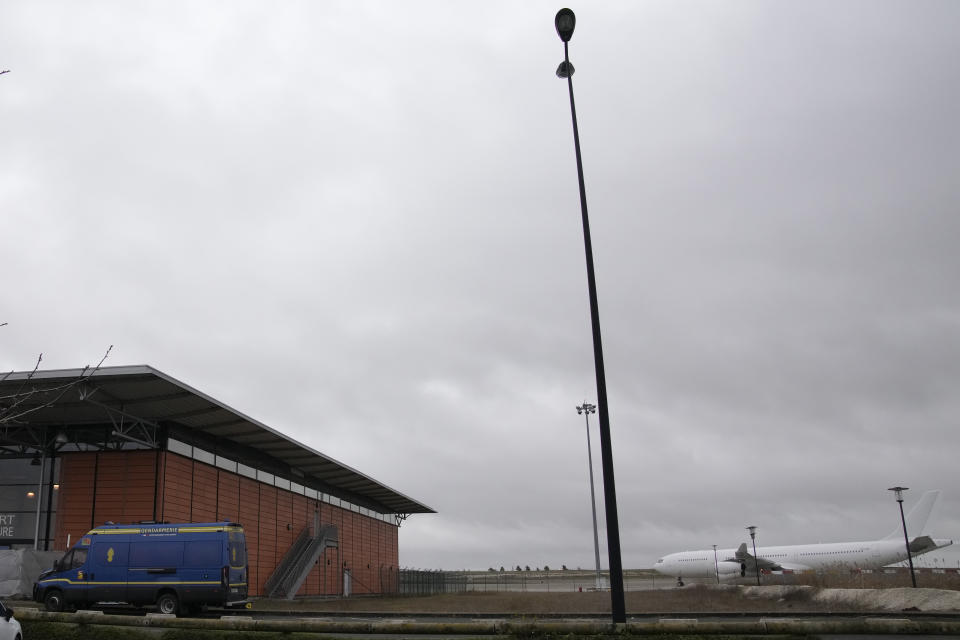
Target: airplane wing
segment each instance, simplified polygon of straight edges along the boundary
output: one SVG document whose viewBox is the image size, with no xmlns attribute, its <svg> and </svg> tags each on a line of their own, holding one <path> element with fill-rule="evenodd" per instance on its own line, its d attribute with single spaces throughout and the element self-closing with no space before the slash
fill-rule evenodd
<svg viewBox="0 0 960 640">
<path fill-rule="evenodd" d="M 760 570 L 775 571 L 780 571 L 784 568 L 780 564 L 763 558 L 755 558 L 748 550 L 745 542 L 740 545 L 735 554 L 734 561 L 738 561 L 745 564 L 748 570 L 757 566 Z"/>
</svg>

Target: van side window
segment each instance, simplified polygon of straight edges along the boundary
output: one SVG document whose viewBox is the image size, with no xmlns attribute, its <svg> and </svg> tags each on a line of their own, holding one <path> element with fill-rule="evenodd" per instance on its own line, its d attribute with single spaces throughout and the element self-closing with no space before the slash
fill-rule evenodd
<svg viewBox="0 0 960 640">
<path fill-rule="evenodd" d="M 241 568 L 247 564 L 245 545 L 231 541 L 229 544 L 230 556 L 229 561 L 230 565 L 236 568 Z"/>
<path fill-rule="evenodd" d="M 229 533 L 229 550 L 230 554 L 229 561 L 230 565 L 236 568 L 241 568 L 247 564 L 245 541 L 243 535 L 233 532 Z"/>
<path fill-rule="evenodd" d="M 71 563 L 70 568 L 79 568 L 83 566 L 86 562 L 88 551 L 87 549 L 75 549 L 73 555 Z"/>
<path fill-rule="evenodd" d="M 129 566 L 133 568 L 168 567 L 175 567 L 180 565 L 184 546 L 182 542 L 169 541 L 151 542 L 133 542 L 130 547 Z"/>
<path fill-rule="evenodd" d="M 184 555 L 184 564 L 188 566 L 204 566 L 215 567 L 222 564 L 221 545 L 220 541 L 194 541 L 185 544 Z"/>
</svg>

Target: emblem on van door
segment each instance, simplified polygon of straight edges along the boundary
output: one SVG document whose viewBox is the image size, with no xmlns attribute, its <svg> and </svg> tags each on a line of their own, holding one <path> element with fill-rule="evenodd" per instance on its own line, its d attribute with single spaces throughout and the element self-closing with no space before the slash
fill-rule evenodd
<svg viewBox="0 0 960 640">
<path fill-rule="evenodd" d="M 108 563 L 112 562 L 113 559 L 115 554 L 114 550 L 112 547 L 108 549 L 107 555 L 107 559 Z"/>
</svg>

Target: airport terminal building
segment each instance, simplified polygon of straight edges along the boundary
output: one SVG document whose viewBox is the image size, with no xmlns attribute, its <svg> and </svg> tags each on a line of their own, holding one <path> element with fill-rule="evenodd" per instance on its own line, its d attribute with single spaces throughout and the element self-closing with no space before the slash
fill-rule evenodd
<svg viewBox="0 0 960 640">
<path fill-rule="evenodd" d="M 310 448 L 149 366 L 124 366 L 85 370 L 57 370 L 0 374 L 0 547 L 64 551 L 92 527 L 105 523 L 230 521 L 243 524 L 247 542 L 250 596 L 286 596 L 394 593 L 397 589 L 399 570 L 398 527 L 408 515 L 435 511 L 365 475 Z"/>
</svg>

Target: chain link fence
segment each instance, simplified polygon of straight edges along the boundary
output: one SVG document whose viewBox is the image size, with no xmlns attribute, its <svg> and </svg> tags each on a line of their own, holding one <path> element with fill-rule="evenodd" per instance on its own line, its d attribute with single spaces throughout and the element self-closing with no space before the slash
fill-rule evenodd
<svg viewBox="0 0 960 640">
<path fill-rule="evenodd" d="M 392 568 L 381 569 L 381 577 L 382 593 L 398 595 L 428 595 L 463 592 L 467 590 L 468 579 L 467 575 L 461 572 L 447 572 L 440 570 L 427 570 L 405 569 L 396 570 Z"/>
<path fill-rule="evenodd" d="M 493 571 L 483 572 L 401 569 L 380 572 L 384 594 L 407 595 L 428 595 L 473 592 L 585 592 L 598 590 L 596 573 L 584 571 Z M 902 568 L 886 568 L 871 571 L 867 570 L 767 574 L 761 575 L 761 585 L 808 585 L 818 587 L 853 588 L 888 588 L 910 585 L 909 570 Z M 631 591 L 678 588 L 677 579 L 645 571 L 631 571 L 624 574 L 624 590 Z M 917 569 L 918 585 L 936 588 L 960 590 L 960 569 Z M 684 579 L 684 584 L 716 584 L 715 578 Z M 725 584 L 755 585 L 756 577 L 746 577 Z M 608 572 L 601 572 L 599 590 L 609 590 Z"/>
</svg>

